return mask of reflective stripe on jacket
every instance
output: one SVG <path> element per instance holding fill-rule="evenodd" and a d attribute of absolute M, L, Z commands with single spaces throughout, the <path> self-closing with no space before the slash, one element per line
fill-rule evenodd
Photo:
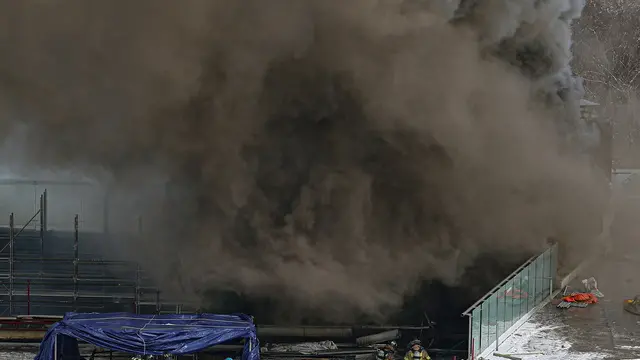
<path fill-rule="evenodd" d="M 423 349 L 421 352 L 421 356 L 419 360 L 431 360 L 430 356 L 429 355 L 426 350 Z M 410 352 L 407 352 L 404 358 L 404 360 L 418 360 L 413 358 L 413 351 L 408 351 Z"/>

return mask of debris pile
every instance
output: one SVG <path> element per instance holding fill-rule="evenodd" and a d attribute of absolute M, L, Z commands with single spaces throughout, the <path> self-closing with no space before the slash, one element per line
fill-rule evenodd
<path fill-rule="evenodd" d="M 559 308 L 564 308 L 577 307 L 584 308 L 591 304 L 595 304 L 598 302 L 598 298 L 594 294 L 590 293 L 572 293 L 571 295 L 563 297 L 561 302 L 556 306 Z"/>
<path fill-rule="evenodd" d="M 320 342 L 306 342 L 294 344 L 275 344 L 271 347 L 270 351 L 277 352 L 288 352 L 313 353 L 320 351 L 327 350 L 337 350 L 338 348 L 336 344 L 332 341 L 322 341 Z"/>
<path fill-rule="evenodd" d="M 604 295 L 598 288 L 596 279 L 593 277 L 590 278 L 582 280 L 582 282 L 585 288 L 586 292 L 590 293 L 594 295 L 599 298 L 603 298 L 605 296 Z"/>
<path fill-rule="evenodd" d="M 573 307 L 585 308 L 592 304 L 598 303 L 598 298 L 603 298 L 604 294 L 598 289 L 597 280 L 593 277 L 581 280 L 584 288 L 584 292 L 573 292 L 566 296 L 570 287 L 568 285 L 563 291 L 563 297 L 561 301 L 557 306 L 557 308 L 566 309 Z"/>

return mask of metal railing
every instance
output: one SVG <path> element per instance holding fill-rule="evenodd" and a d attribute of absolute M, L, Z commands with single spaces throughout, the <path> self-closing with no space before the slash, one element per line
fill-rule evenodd
<path fill-rule="evenodd" d="M 537 306 L 549 298 L 553 294 L 555 276 L 557 271 L 557 255 L 558 251 L 557 244 L 554 244 L 542 254 L 531 258 L 473 305 L 461 315 L 469 317 L 469 336 L 468 340 L 469 348 L 469 359 L 474 359 L 487 349 L 491 347 L 497 351 L 500 345 L 508 337 L 510 329 L 522 318 Z"/>

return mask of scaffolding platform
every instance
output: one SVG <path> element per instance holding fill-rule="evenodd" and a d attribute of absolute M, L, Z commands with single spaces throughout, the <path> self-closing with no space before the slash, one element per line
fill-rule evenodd
<path fill-rule="evenodd" d="M 68 312 L 128 312 L 143 314 L 182 313 L 184 305 L 162 299 L 162 294 L 142 268 L 134 262 L 108 258 L 90 251 L 103 248 L 110 238 L 107 233 L 80 233 L 79 228 L 79 215 L 70 220 L 74 231 L 55 231 L 47 229 L 47 191 L 45 190 L 40 196 L 40 205 L 29 221 L 22 225 L 16 225 L 13 212 L 9 217 L 9 227 L 0 227 L 0 315 L 9 318 L 19 315 L 33 316 L 41 315 L 48 319 L 52 315 L 61 316 Z M 25 322 L 24 317 L 16 317 L 14 322 Z"/>

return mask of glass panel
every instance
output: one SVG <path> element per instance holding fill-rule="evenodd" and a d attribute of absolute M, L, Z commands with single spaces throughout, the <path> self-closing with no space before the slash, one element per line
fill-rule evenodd
<path fill-rule="evenodd" d="M 551 265 L 551 249 L 545 251 L 544 256 L 544 285 L 542 294 L 542 298 L 545 299 L 550 296 L 553 291 L 551 287 L 551 277 L 553 276 L 551 272 L 553 269 Z"/>
<path fill-rule="evenodd" d="M 537 287 L 536 274 L 536 265 L 535 260 L 528 266 L 529 268 L 529 304 L 529 308 L 533 308 L 537 305 L 535 300 L 536 300 Z"/>
<path fill-rule="evenodd" d="M 535 305 L 538 305 L 542 300 L 542 296 L 544 288 L 544 266 L 543 257 L 541 254 L 535 261 L 535 280 L 536 284 L 535 299 Z"/>
<path fill-rule="evenodd" d="M 552 272 L 551 263 L 551 249 L 545 251 L 543 255 L 544 267 L 544 272 L 543 270 L 544 278 L 544 287 L 545 291 L 543 293 L 543 297 L 547 298 L 547 296 L 551 295 L 551 270 Z"/>
<path fill-rule="evenodd" d="M 472 324 L 470 346 L 472 353 L 470 357 L 475 359 L 481 353 L 480 349 L 481 345 L 481 318 L 482 320 L 481 313 L 481 306 L 472 311 L 472 316 L 471 320 Z"/>
<path fill-rule="evenodd" d="M 505 294 L 507 290 L 508 286 L 504 285 L 496 291 L 496 300 L 497 304 L 496 305 L 497 309 L 496 314 L 496 325 L 497 337 L 499 340 L 499 336 L 509 327 L 504 323 L 505 317 L 505 313 L 506 303 L 505 305 L 506 298 Z"/>
<path fill-rule="evenodd" d="M 521 310 L 521 306 L 523 298 L 521 288 L 521 280 L 522 276 L 519 272 L 512 280 L 513 286 L 511 293 L 511 313 L 512 311 L 511 324 L 512 324 L 519 320 L 522 315 Z"/>
<path fill-rule="evenodd" d="M 503 319 L 502 320 L 504 324 L 505 331 L 511 326 L 513 315 L 512 310 L 512 306 L 513 300 L 512 302 L 513 288 L 513 281 L 509 281 L 504 285 L 504 290 L 501 296 L 503 296 L 504 306 L 505 310 Z"/>
<path fill-rule="evenodd" d="M 557 244 L 554 244 L 550 250 L 551 252 L 551 272 L 554 283 L 554 286 L 556 286 L 555 282 L 557 274 Z"/>
<path fill-rule="evenodd" d="M 530 264 L 516 274 L 477 308 L 472 312 L 470 321 L 469 347 L 472 352 L 471 356 L 477 356 L 490 347 L 496 347 L 496 342 L 505 341 L 499 337 L 508 332 L 513 325 L 551 294 L 551 280 L 555 275 L 557 264 L 557 245 L 554 245 L 538 257 Z"/>
<path fill-rule="evenodd" d="M 481 335 L 480 333 L 481 345 L 478 355 L 488 346 L 489 342 L 489 318 L 490 314 L 488 301 L 485 300 L 481 306 L 481 320 L 480 329 Z"/>
<path fill-rule="evenodd" d="M 488 320 L 489 319 L 487 326 L 488 338 L 487 346 L 495 346 L 494 342 L 496 341 L 497 327 L 497 303 L 498 301 L 497 294 L 493 293 L 487 300 L 489 312 Z"/>

